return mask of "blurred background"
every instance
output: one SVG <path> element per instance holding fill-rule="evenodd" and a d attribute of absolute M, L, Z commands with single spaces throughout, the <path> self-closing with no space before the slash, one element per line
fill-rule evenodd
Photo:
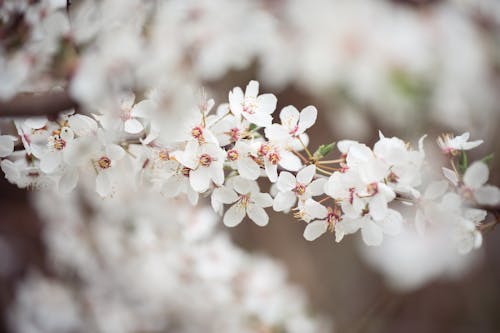
<path fill-rule="evenodd" d="M 319 110 L 318 121 L 309 133 L 311 147 L 341 139 L 355 139 L 371 145 L 378 139 L 379 129 L 387 136 L 397 136 L 414 144 L 422 134 L 429 134 L 425 149 L 433 150 L 433 139 L 441 133 L 470 131 L 472 139 L 482 139 L 486 142 L 471 154 L 471 159 L 479 159 L 492 152 L 496 155 L 491 165 L 490 183 L 500 185 L 500 148 L 497 130 L 500 119 L 500 2 L 496 0 L 448 0 L 304 1 L 266 0 L 258 2 L 259 13 L 249 18 L 247 30 L 234 29 L 238 38 L 225 40 L 206 53 L 200 45 L 210 38 L 208 26 L 215 30 L 238 26 L 241 13 L 255 5 L 245 2 L 227 8 L 227 14 L 212 14 L 224 7 L 225 1 L 217 1 L 218 5 L 188 2 L 193 15 L 183 31 L 191 31 L 199 39 L 189 54 L 203 85 L 219 104 L 224 102 L 230 89 L 256 78 L 261 82 L 261 92 L 272 92 L 278 96 L 278 109 L 291 104 L 299 109 L 314 104 Z M 284 263 L 291 281 L 305 289 L 314 311 L 332 319 L 337 332 L 500 332 L 500 230 L 494 230 L 485 235 L 483 248 L 463 258 L 432 242 L 414 246 L 426 255 L 400 255 L 413 240 L 375 250 L 363 246 L 357 236 L 348 237 L 339 245 L 329 234 L 312 243 L 302 238 L 304 225 L 286 215 L 270 212 L 270 224 L 264 229 L 246 222 L 229 231 L 235 243 L 252 253 L 264 253 Z M 19 189 L 2 178 L 0 185 L 0 262 L 1 330 L 8 332 L 7 317 L 15 299 L 16 287 L 31 271 L 38 270 L 49 277 L 57 276 L 47 252 L 44 222 L 32 205 L 32 192 Z M 246 61 L 218 63 L 222 56 L 232 52 L 234 48 L 250 49 L 237 54 Z"/>

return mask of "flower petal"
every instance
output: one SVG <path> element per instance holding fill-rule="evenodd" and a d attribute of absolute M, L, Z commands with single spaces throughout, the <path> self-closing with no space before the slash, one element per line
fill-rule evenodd
<path fill-rule="evenodd" d="M 249 217 L 253 222 L 259 226 L 263 226 L 267 225 L 269 221 L 269 217 L 263 208 L 256 205 L 249 205 L 247 208 L 247 213 Z"/>
<path fill-rule="evenodd" d="M 132 118 L 127 120 L 126 120 L 124 124 L 124 131 L 131 134 L 137 134 L 141 132 L 144 128 L 144 127 L 141 122 L 134 118 Z"/>
<path fill-rule="evenodd" d="M 383 240 L 383 233 L 381 227 L 376 224 L 372 221 L 368 221 L 363 225 L 361 230 L 362 238 L 366 245 L 371 246 L 377 246 L 381 244 Z"/>
<path fill-rule="evenodd" d="M 296 185 L 296 178 L 291 173 L 286 171 L 282 171 L 279 175 L 277 182 L 277 186 L 280 192 L 281 191 L 291 191 Z"/>
<path fill-rule="evenodd" d="M 310 184 L 316 172 L 316 166 L 314 165 L 309 165 L 300 170 L 297 174 L 297 182 L 301 183 L 302 184 Z"/>
<path fill-rule="evenodd" d="M 302 133 L 309 128 L 316 122 L 317 116 L 317 109 L 313 106 L 308 106 L 302 110 L 300 114 L 299 127 L 299 133 Z"/>
<path fill-rule="evenodd" d="M 294 193 L 290 191 L 285 191 L 287 192 L 279 192 L 276 196 L 273 203 L 273 209 L 276 211 L 287 211 L 292 208 L 296 201 L 296 196 Z"/>
<path fill-rule="evenodd" d="M 322 220 L 318 220 L 312 222 L 307 225 L 304 231 L 303 235 L 305 239 L 309 241 L 313 241 L 319 237 L 326 232 L 328 227 L 328 223 L 326 221 Z"/>
<path fill-rule="evenodd" d="M 264 95 L 260 95 L 257 99 L 258 111 L 259 113 L 263 113 L 268 115 L 272 114 L 275 110 L 276 109 L 277 99 L 275 95 L 271 94 L 262 94 Z"/>
<path fill-rule="evenodd" d="M 468 187 L 472 189 L 476 189 L 480 187 L 486 183 L 488 179 L 489 175 L 489 171 L 488 166 L 484 163 L 480 161 L 476 161 L 469 166 L 466 171 L 463 177 L 464 184 Z"/>
<path fill-rule="evenodd" d="M 498 187 L 490 185 L 485 185 L 476 190 L 474 193 L 475 198 L 478 203 L 483 205 L 487 205 L 494 206 L 500 204 L 500 190 Z"/>
<path fill-rule="evenodd" d="M 237 225 L 242 221 L 245 216 L 246 212 L 244 207 L 241 204 L 237 203 L 233 205 L 226 211 L 226 212 L 223 219 L 223 223 L 228 227 L 233 227 Z"/>

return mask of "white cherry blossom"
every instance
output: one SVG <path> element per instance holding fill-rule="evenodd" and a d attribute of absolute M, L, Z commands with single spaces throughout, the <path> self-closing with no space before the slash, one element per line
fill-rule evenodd
<path fill-rule="evenodd" d="M 223 164 L 227 154 L 217 145 L 213 143 L 208 143 L 200 145 L 195 141 L 189 141 L 184 150 L 175 155 L 179 162 L 190 169 L 189 176 L 190 183 L 194 190 L 200 193 L 204 192 L 209 189 L 210 183 L 212 181 L 217 185 L 222 185 L 224 178 Z"/>
<path fill-rule="evenodd" d="M 228 185 L 219 188 L 214 191 L 214 196 L 218 199 L 215 199 L 225 204 L 234 204 L 225 212 L 223 220 L 224 224 L 229 227 L 233 227 L 239 224 L 246 215 L 256 224 L 260 226 L 264 226 L 268 224 L 269 218 L 264 208 L 272 206 L 272 197 L 267 193 L 261 193 L 256 182 L 239 177 L 237 177 Z"/>
<path fill-rule="evenodd" d="M 273 205 L 273 209 L 276 211 L 289 211 L 299 200 L 299 207 L 303 205 L 305 201 L 313 196 L 317 196 L 322 194 L 324 185 L 327 179 L 320 178 L 313 181 L 316 171 L 315 165 L 309 165 L 300 170 L 295 176 L 286 171 L 282 171 L 279 176 L 277 182 L 277 187 L 279 191 L 274 200 Z"/>
<path fill-rule="evenodd" d="M 437 141 L 438 144 L 444 154 L 455 155 L 458 151 L 465 150 L 469 150 L 475 148 L 484 142 L 482 140 L 468 141 L 470 136 L 470 132 L 466 132 L 461 135 L 456 137 L 450 134 L 446 134 L 438 138 Z"/>
<path fill-rule="evenodd" d="M 229 94 L 229 101 L 231 112 L 238 116 L 242 116 L 250 122 L 262 127 L 266 127 L 271 125 L 272 119 L 271 114 L 275 111 L 277 100 L 273 94 L 265 94 L 258 96 L 259 84 L 257 81 L 249 81 L 244 94 L 241 88 L 235 87 Z"/>

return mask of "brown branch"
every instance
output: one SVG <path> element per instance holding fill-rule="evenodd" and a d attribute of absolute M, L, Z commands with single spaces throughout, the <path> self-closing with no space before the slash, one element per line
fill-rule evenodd
<path fill-rule="evenodd" d="M 37 94 L 29 93 L 19 94 L 9 101 L 0 101 L 0 117 L 18 117 L 41 116 L 55 116 L 61 112 L 69 109 L 78 108 L 78 103 L 71 98 L 67 91 L 54 91 Z"/>

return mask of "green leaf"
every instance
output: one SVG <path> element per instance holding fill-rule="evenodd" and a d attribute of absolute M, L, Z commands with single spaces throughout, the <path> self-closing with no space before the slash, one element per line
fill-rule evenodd
<path fill-rule="evenodd" d="M 468 167 L 468 160 L 466 152 L 463 150 L 462 150 L 459 158 L 459 162 L 458 167 L 461 174 L 464 174 Z"/>
<path fill-rule="evenodd" d="M 252 122 L 249 126 L 249 130 L 252 131 L 253 131 L 259 127 L 255 124 L 253 123 Z"/>
<path fill-rule="evenodd" d="M 489 167 L 494 157 L 494 153 L 491 153 L 487 155 L 481 159 L 481 161 L 488 165 Z"/>
<path fill-rule="evenodd" d="M 314 158 L 316 159 L 320 159 L 328 155 L 333 149 L 335 145 L 335 142 L 331 142 L 333 143 L 320 145 L 314 153 Z"/>

